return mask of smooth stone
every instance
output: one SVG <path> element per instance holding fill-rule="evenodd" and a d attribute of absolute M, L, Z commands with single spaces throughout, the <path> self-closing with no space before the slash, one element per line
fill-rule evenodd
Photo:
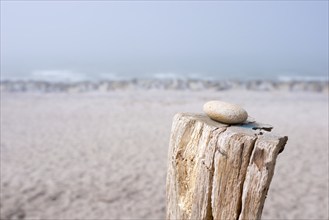
<path fill-rule="evenodd" d="M 206 103 L 205 103 L 203 107 L 204 112 L 212 119 L 219 122 L 229 124 L 235 124 L 242 123 L 246 121 L 248 117 L 248 113 L 243 108 L 238 105 L 220 101 L 210 101 Z"/>

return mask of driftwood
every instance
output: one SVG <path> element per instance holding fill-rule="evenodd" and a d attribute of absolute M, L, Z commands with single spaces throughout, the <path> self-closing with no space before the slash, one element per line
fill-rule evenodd
<path fill-rule="evenodd" d="M 288 138 L 277 136 L 271 134 L 272 127 L 252 122 L 231 126 L 216 122 L 204 115 L 181 113 L 174 116 L 169 151 L 167 181 L 167 219 L 196 219 L 200 220 L 221 219 L 260 219 L 263 207 L 273 174 L 277 156 L 283 149 Z"/>

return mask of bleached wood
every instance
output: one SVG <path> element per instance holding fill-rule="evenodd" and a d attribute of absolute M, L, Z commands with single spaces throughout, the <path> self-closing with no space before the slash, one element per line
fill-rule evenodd
<path fill-rule="evenodd" d="M 272 129 L 268 126 L 255 123 L 248 123 L 241 125 L 230 126 L 216 122 L 203 115 L 181 113 L 174 116 L 168 156 L 167 189 L 167 219 L 253 219 L 260 218 L 268 189 L 273 175 L 276 157 L 283 148 L 288 138 L 275 136 L 266 131 Z"/>

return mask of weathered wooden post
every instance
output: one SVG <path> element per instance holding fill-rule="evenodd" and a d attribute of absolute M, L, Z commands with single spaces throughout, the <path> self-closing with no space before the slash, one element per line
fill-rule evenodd
<path fill-rule="evenodd" d="M 181 113 L 174 116 L 169 149 L 167 181 L 167 219 L 190 219 L 205 220 L 220 219 L 224 220 L 233 219 L 260 219 L 265 200 L 274 171 L 277 156 L 284 148 L 288 138 L 271 134 L 272 127 L 248 121 L 238 125 L 228 125 L 211 120 L 207 115 L 197 114 Z"/>

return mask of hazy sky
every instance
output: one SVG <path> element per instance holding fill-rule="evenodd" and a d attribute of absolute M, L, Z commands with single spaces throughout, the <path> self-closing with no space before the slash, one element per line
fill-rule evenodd
<path fill-rule="evenodd" d="M 111 1 L 12 1 L 1 1 L 1 70 L 2 78 L 25 76 L 52 71 L 54 73 L 67 72 L 84 73 L 90 76 L 113 73 L 141 75 L 159 73 L 219 75 L 245 75 L 258 76 L 295 74 L 300 75 L 315 75 L 326 76 L 328 72 L 328 1 L 235 1 L 203 2 L 143 1 L 137 2 L 127 1 L 123 2 Z"/>

